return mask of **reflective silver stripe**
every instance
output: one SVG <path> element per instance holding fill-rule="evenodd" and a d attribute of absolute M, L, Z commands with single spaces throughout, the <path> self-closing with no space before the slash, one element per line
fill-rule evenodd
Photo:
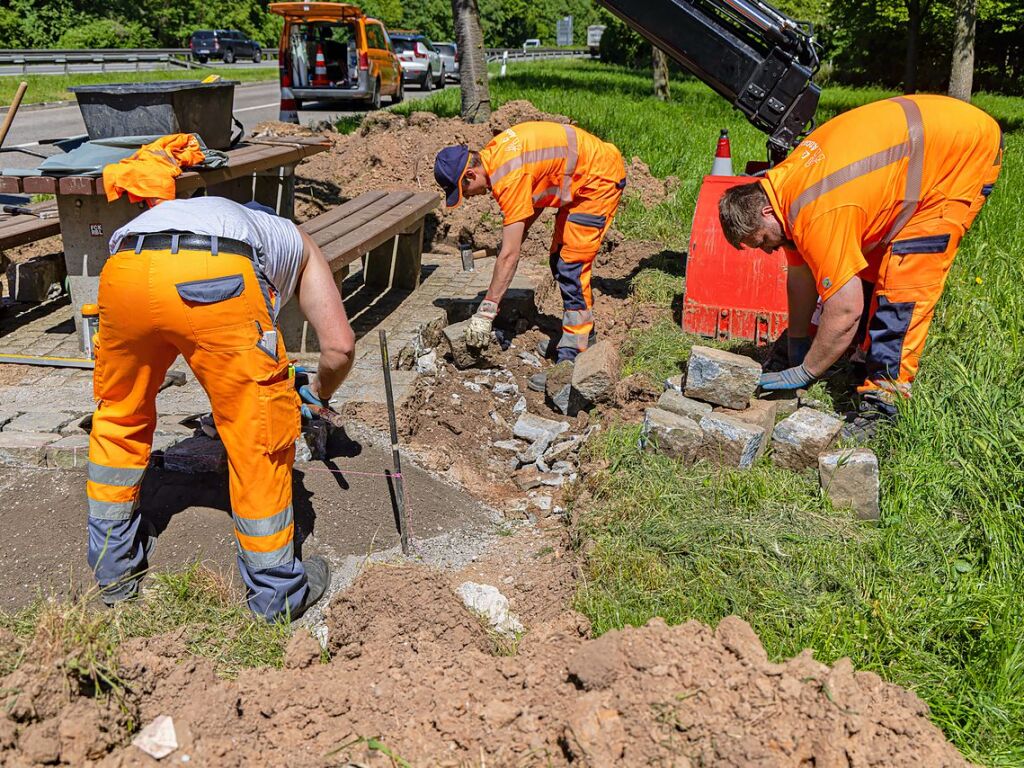
<path fill-rule="evenodd" d="M 239 555 L 245 564 L 255 569 L 265 569 L 274 567 L 289 563 L 294 559 L 294 553 L 293 542 L 291 542 L 274 551 L 263 553 L 251 552 L 244 549 L 239 545 Z"/>
<path fill-rule="evenodd" d="M 234 517 L 234 524 L 239 532 L 248 536 L 259 537 L 277 534 L 293 523 L 293 505 L 288 505 L 281 511 L 271 516 L 259 519 L 242 518 L 236 515 Z"/>
<path fill-rule="evenodd" d="M 881 242 L 882 247 L 886 247 L 899 233 L 916 211 L 921 198 L 924 152 L 924 134 L 922 117 L 918 106 L 912 101 L 903 97 L 897 97 L 892 100 L 900 105 L 904 112 L 908 128 L 909 155 L 903 203 L 902 209 L 891 227 Z"/>
<path fill-rule="evenodd" d="M 851 163 L 832 173 L 804 190 L 792 204 L 787 215 L 787 223 L 791 229 L 799 214 L 804 207 L 831 191 L 861 176 L 887 166 L 907 156 L 910 147 L 907 141 Z"/>
<path fill-rule="evenodd" d="M 586 323 L 594 323 L 594 316 L 592 310 L 568 310 L 563 313 L 563 326 L 574 326 Z"/>
<path fill-rule="evenodd" d="M 146 468 L 122 468 L 110 467 L 89 461 L 88 470 L 88 480 L 100 484 L 112 486 L 128 487 L 140 485 Z"/>
<path fill-rule="evenodd" d="M 570 348 L 580 350 L 587 349 L 589 342 L 589 334 L 575 334 L 563 333 L 557 346 L 559 348 Z"/>
<path fill-rule="evenodd" d="M 550 196 L 555 196 L 559 194 L 560 188 L 558 187 L 550 187 L 532 196 L 533 203 L 536 204 L 542 200 Z"/>
<path fill-rule="evenodd" d="M 563 179 L 562 191 L 560 196 L 564 205 L 572 200 L 571 187 L 572 177 L 575 172 L 578 161 L 578 146 L 577 135 L 574 127 L 569 125 L 564 125 L 567 141 L 567 147 L 568 151 Z"/>
<path fill-rule="evenodd" d="M 535 150 L 528 151 L 510 159 L 496 169 L 489 179 L 492 186 L 496 184 L 506 175 L 530 163 L 567 157 L 568 147 L 548 147 Z"/>
<path fill-rule="evenodd" d="M 112 520 L 117 521 L 130 519 L 137 505 L 138 501 L 120 502 L 103 502 L 89 498 L 89 517 L 100 520 Z"/>

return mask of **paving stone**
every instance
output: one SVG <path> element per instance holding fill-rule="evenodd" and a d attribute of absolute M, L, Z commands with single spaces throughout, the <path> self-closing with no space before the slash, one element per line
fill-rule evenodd
<path fill-rule="evenodd" d="M 545 399 L 549 406 L 563 414 L 570 414 L 572 383 L 574 372 L 574 365 L 572 361 L 562 361 L 549 368 L 545 384 Z"/>
<path fill-rule="evenodd" d="M 167 470 L 192 474 L 211 472 L 227 472 L 227 458 L 225 449 L 222 442 L 210 438 L 204 435 L 199 435 L 184 439 L 165 451 L 164 456 L 164 466 Z"/>
<path fill-rule="evenodd" d="M 11 432 L 2 431 L 0 435 L 0 465 L 43 465 L 45 461 L 44 447 L 58 439 L 57 435 L 50 433 Z"/>
<path fill-rule="evenodd" d="M 496 363 L 489 357 L 488 351 L 497 347 L 493 340 L 488 348 L 482 350 L 468 347 L 465 342 L 464 333 L 469 321 L 446 326 L 443 332 L 445 344 L 455 366 L 460 370 L 475 367 L 496 367 Z"/>
<path fill-rule="evenodd" d="M 46 411 L 25 413 L 13 419 L 4 425 L 3 431 L 10 432 L 41 432 L 58 433 L 62 427 L 77 416 L 72 412 L 52 411 Z"/>
<path fill-rule="evenodd" d="M 761 457 L 767 449 L 775 426 L 779 401 L 765 400 L 754 398 L 747 409 L 739 410 L 716 407 L 714 411 L 760 428 L 765 432 L 764 437 L 754 459 Z"/>
<path fill-rule="evenodd" d="M 761 374 L 761 366 L 751 358 L 703 346 L 696 345 L 692 348 L 687 370 L 684 394 L 692 398 L 735 409 L 746 408 L 757 387 Z"/>
<path fill-rule="evenodd" d="M 91 422 L 92 412 L 88 413 L 80 413 L 74 414 L 72 418 L 58 430 L 58 434 L 65 436 L 88 434 L 91 428 Z M 82 421 L 85 421 L 86 427 L 82 426 Z"/>
<path fill-rule="evenodd" d="M 164 434 L 158 433 L 154 435 L 152 446 L 152 453 L 165 452 L 175 445 L 190 437 L 190 435 L 178 434 Z"/>
<path fill-rule="evenodd" d="M 703 417 L 699 423 L 704 435 L 704 441 L 700 455 L 714 464 L 744 469 L 750 467 L 763 450 L 763 445 L 767 442 L 765 429 L 756 424 L 752 424 L 722 413 L 714 412 Z"/>
<path fill-rule="evenodd" d="M 329 433 L 329 425 L 322 418 L 315 418 L 303 423 L 300 436 L 295 440 L 295 462 L 323 461 L 327 455 L 327 445 Z"/>
<path fill-rule="evenodd" d="M 6 271 L 9 297 L 15 301 L 36 303 L 46 301 L 52 285 L 61 286 L 67 275 L 63 253 L 58 253 L 33 258 L 23 262 L 11 264 Z"/>
<path fill-rule="evenodd" d="M 156 434 L 172 435 L 178 435 L 184 437 L 195 435 L 195 428 L 182 422 L 195 419 L 195 414 L 158 414 L 157 423 L 155 431 Z"/>
<path fill-rule="evenodd" d="M 871 449 L 863 448 L 825 452 L 818 457 L 819 480 L 821 487 L 836 507 L 851 507 L 860 519 L 879 519 L 879 467 L 877 457 Z"/>
<path fill-rule="evenodd" d="M 692 419 L 658 408 L 646 408 L 641 437 L 641 442 L 645 450 L 664 454 L 681 460 L 691 465 L 698 457 L 703 440 L 703 433 L 700 426 Z"/>
<path fill-rule="evenodd" d="M 603 403 L 610 402 L 614 395 L 614 388 L 620 376 L 621 363 L 617 348 L 610 340 L 603 340 L 579 354 L 575 360 L 572 376 L 572 388 L 582 400 L 588 403 Z"/>
<path fill-rule="evenodd" d="M 843 422 L 839 419 L 811 408 L 800 408 L 795 413 L 776 424 L 772 439 L 772 459 L 776 465 L 796 471 L 816 466 L 818 456 L 829 448 L 841 430 Z"/>
<path fill-rule="evenodd" d="M 523 413 L 516 422 L 513 428 L 513 434 L 517 437 L 532 442 L 542 437 L 547 437 L 551 440 L 570 429 L 568 423 L 552 420 L 529 413 Z"/>
<path fill-rule="evenodd" d="M 706 415 L 712 412 L 713 407 L 709 404 L 694 400 L 685 396 L 679 391 L 672 389 L 667 389 L 661 396 L 656 404 L 658 408 L 698 421 Z"/>
<path fill-rule="evenodd" d="M 12 411 L 0 411 L 0 430 L 8 423 L 19 415 L 18 411 Z"/>
<path fill-rule="evenodd" d="M 47 445 L 44 450 L 46 466 L 68 469 L 86 467 L 88 463 L 90 436 L 84 433 L 66 436 Z"/>

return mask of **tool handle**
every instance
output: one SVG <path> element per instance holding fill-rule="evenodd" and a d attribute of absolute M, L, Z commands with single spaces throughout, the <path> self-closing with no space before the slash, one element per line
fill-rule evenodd
<path fill-rule="evenodd" d="M 3 123 L 0 127 L 0 146 L 2 146 L 7 135 L 14 117 L 19 107 L 25 92 L 28 86 L 28 82 L 22 81 L 19 85 L 13 100 L 7 112 Z"/>

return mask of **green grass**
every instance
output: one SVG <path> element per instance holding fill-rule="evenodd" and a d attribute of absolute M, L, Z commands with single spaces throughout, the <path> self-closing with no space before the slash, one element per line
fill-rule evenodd
<path fill-rule="evenodd" d="M 0 677 L 18 667 L 24 660 L 23 653 L 35 638 L 34 654 L 39 647 L 51 649 L 54 658 L 72 657 L 80 680 L 106 690 L 119 688 L 116 660 L 117 648 L 128 638 L 150 637 L 179 630 L 185 649 L 191 654 L 212 660 L 219 676 L 233 678 L 242 669 L 254 667 L 280 667 L 283 662 L 283 651 L 291 633 L 287 624 L 270 624 L 250 612 L 218 575 L 197 563 L 181 571 L 156 573 L 148 577 L 141 600 L 122 604 L 111 610 L 96 610 L 92 593 L 72 601 L 41 598 L 28 608 L 12 614 L 0 613 L 0 628 L 12 632 L 18 640 L 17 648 L 0 652 Z"/>
<path fill-rule="evenodd" d="M 751 623 L 775 660 L 809 647 L 826 663 L 850 655 L 855 665 L 915 690 L 930 705 L 932 718 L 969 758 L 992 766 L 1024 765 L 1024 258 L 1024 184 L 1024 100 L 980 93 L 974 101 L 1003 123 L 1007 142 L 1006 162 L 997 188 L 962 245 L 936 316 L 913 399 L 902 408 L 901 423 L 876 444 L 882 467 L 882 519 L 877 523 L 859 522 L 821 497 L 814 473 L 779 472 L 764 461 L 749 472 L 689 468 L 638 451 L 636 425 L 611 425 L 595 450 L 611 467 L 594 480 L 595 500 L 580 512 L 580 539 L 594 541 L 577 604 L 601 632 L 661 615 L 673 623 L 695 618 L 715 625 L 725 615 L 738 614 Z M 657 176 L 678 175 L 681 185 L 670 199 L 650 212 L 630 201 L 617 222 L 630 236 L 659 239 L 674 247 L 685 246 L 699 184 L 709 166 L 719 127 L 729 127 L 735 166 L 764 157 L 764 137 L 708 88 L 692 80 L 672 82 L 672 103 L 651 99 L 649 76 L 587 62 L 515 66 L 506 78 L 490 81 L 494 103 L 525 97 L 543 110 L 566 114 L 631 155 L 639 155 Z M 669 308 L 679 298 L 680 276 L 647 264 L 631 281 L 633 301 L 663 307 L 663 319 L 629 339 L 623 349 L 626 373 L 643 372 L 658 380 L 680 370 L 695 339 L 682 336 Z M 817 120 L 892 94 L 878 89 L 828 88 L 823 94 Z M 459 107 L 455 90 L 403 109 L 434 109 L 453 116 Z M 825 401 L 836 393 L 819 384 L 810 394 Z"/>
<path fill-rule="evenodd" d="M 112 83 L 137 83 L 173 80 L 200 80 L 211 74 L 218 74 L 224 79 L 246 82 L 276 80 L 278 76 L 277 68 L 241 68 L 219 67 L 214 71 L 202 69 L 192 71 L 184 70 L 90 73 L 62 75 L 41 75 L 7 76 L 0 78 L 0 105 L 6 106 L 10 104 L 21 80 L 27 82 L 28 86 L 23 101 L 23 105 L 47 102 L 74 100 L 74 95 L 66 90 L 72 86 Z"/>

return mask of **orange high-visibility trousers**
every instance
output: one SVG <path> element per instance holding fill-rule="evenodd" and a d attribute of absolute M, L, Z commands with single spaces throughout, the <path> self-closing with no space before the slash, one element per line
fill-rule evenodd
<path fill-rule="evenodd" d="M 570 205 L 560 209 L 556 217 L 550 257 L 550 267 L 563 299 L 563 311 L 562 334 L 557 346 L 557 361 L 573 360 L 588 347 L 594 327 L 593 302 L 591 283 L 593 265 L 604 237 L 614 220 L 626 182 L 625 167 L 621 156 L 613 146 L 606 144 L 609 149 L 601 159 L 602 172 L 589 180 L 578 190 Z"/>
<path fill-rule="evenodd" d="M 275 355 L 256 346 L 263 333 L 273 327 L 268 302 L 249 258 L 227 252 L 123 250 L 110 257 L 102 272 L 99 291 L 100 327 L 93 384 L 97 404 L 91 433 L 89 463 L 89 562 L 108 598 L 131 597 L 137 588 L 138 570 L 146 566 L 137 508 L 143 475 L 149 460 L 156 419 L 156 393 L 170 365 L 181 353 L 210 398 L 215 423 L 228 455 L 230 493 L 239 564 L 252 610 L 271 619 L 297 607 L 307 591 L 304 569 L 294 554 L 291 470 L 300 423 L 299 399 L 288 374 L 288 361 L 283 342 L 278 340 Z M 135 238 L 126 239 L 125 248 L 135 246 Z"/>
<path fill-rule="evenodd" d="M 1002 139 L 993 123 L 990 132 L 991 151 L 966 159 L 963 173 L 975 175 L 977 193 L 972 200 L 946 200 L 943 204 L 911 217 L 885 251 L 867 309 L 867 330 L 862 346 L 865 353 L 867 378 L 858 389 L 861 394 L 891 402 L 896 395 L 909 396 L 936 307 L 961 240 L 974 221 L 998 179 L 1002 162 Z"/>

